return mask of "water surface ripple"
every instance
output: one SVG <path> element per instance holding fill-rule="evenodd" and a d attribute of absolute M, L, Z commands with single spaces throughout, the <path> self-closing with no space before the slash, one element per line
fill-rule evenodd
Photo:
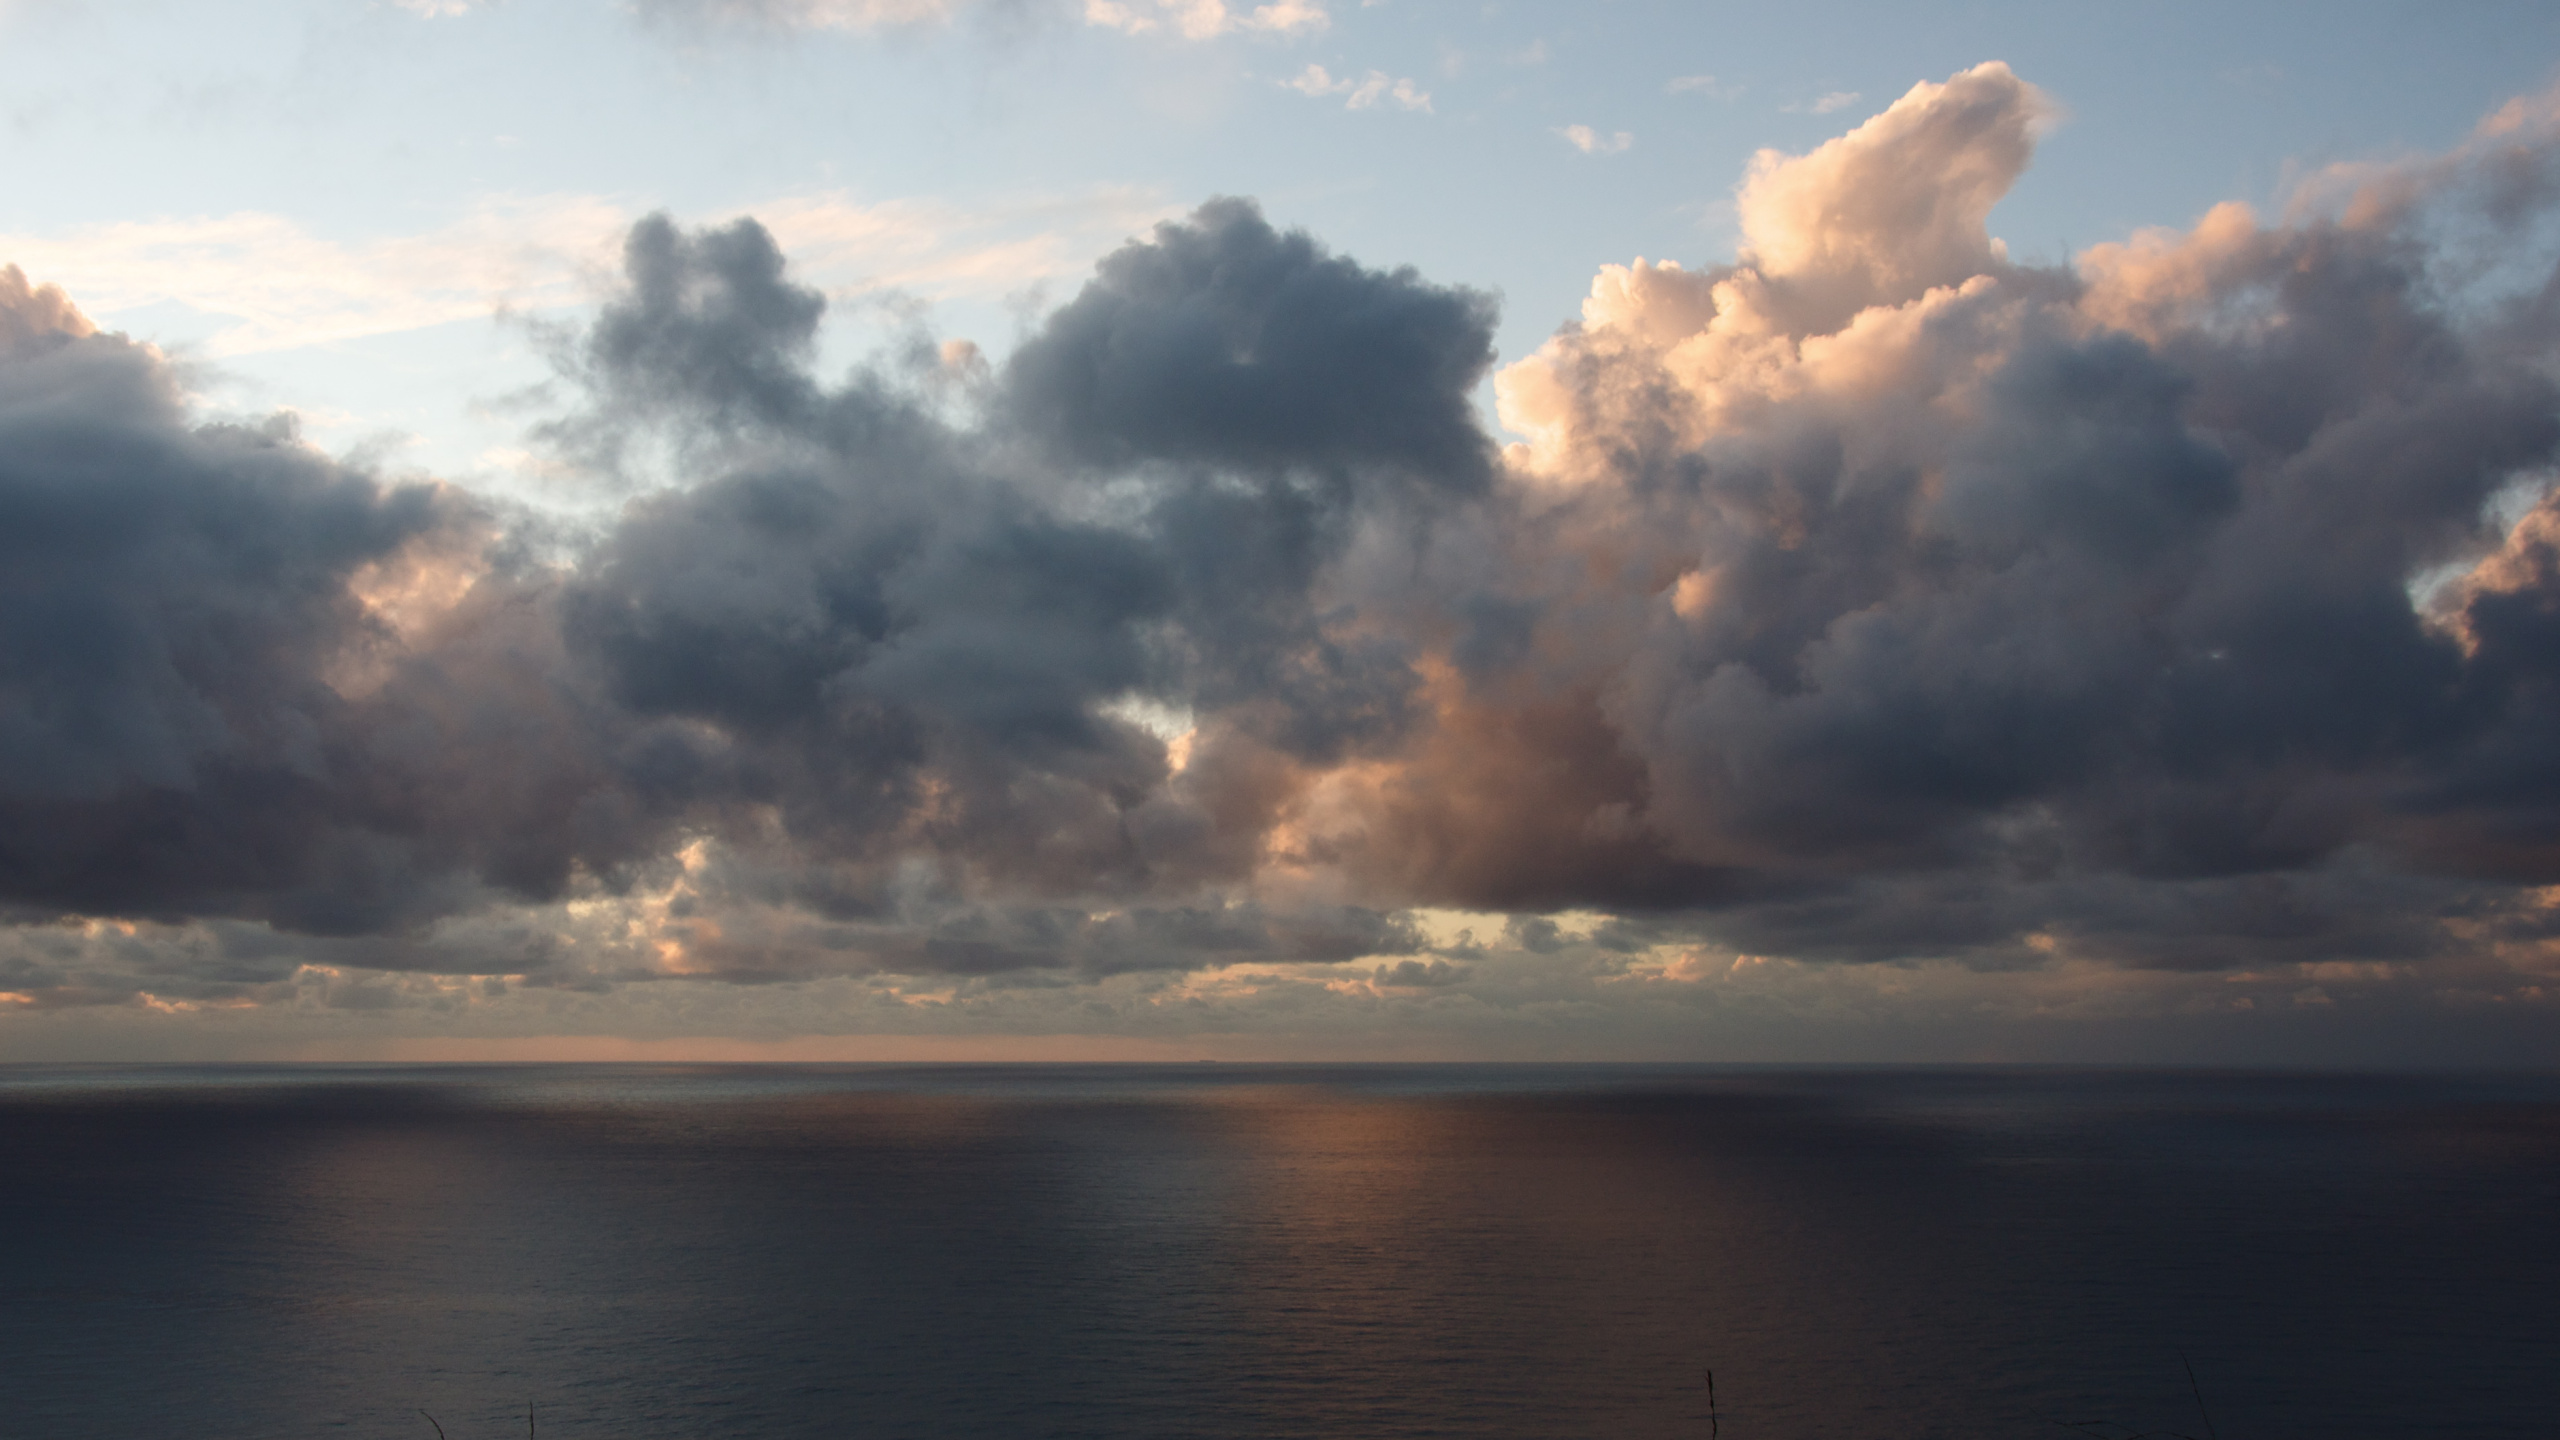
<path fill-rule="evenodd" d="M 1708 1370 L 1724 1438 L 2057 1436 L 2056 1419 L 2204 1433 L 2183 1354 L 2222 1437 L 2551 1436 L 2560 1407 L 2560 1079 L 2054 1071 L 1208 1065 L 1168 1066 L 0 1068 L 0 1434 L 49 1438 L 365 1436 L 469 1440 L 521 1435 L 532 1402 L 545 1440 L 792 1440 L 796 1437 L 1697 1437 L 1708 1433 Z"/>

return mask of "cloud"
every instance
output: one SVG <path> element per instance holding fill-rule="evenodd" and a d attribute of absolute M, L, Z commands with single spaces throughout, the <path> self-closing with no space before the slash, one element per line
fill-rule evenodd
<path fill-rule="evenodd" d="M 1675 77 L 1664 84 L 1665 94 L 1699 93 L 1713 99 L 1733 100 L 1743 93 L 1744 86 L 1722 81 L 1710 73 Z"/>
<path fill-rule="evenodd" d="M 971 0 L 636 0 L 635 10 L 646 18 L 791 30 L 837 30 L 858 32 L 948 23 L 974 7 Z"/>
<path fill-rule="evenodd" d="M 1331 25 L 1328 13 L 1316 0 L 1278 0 L 1237 13 L 1221 0 L 1084 0 L 1083 16 L 1087 24 L 1135 34 L 1162 31 L 1196 41 L 1239 32 L 1290 36 L 1320 33 Z"/>
<path fill-rule="evenodd" d="M 1916 975 L 1930 1014 L 2125 1016 L 2547 1003 L 2560 881 L 2560 298 L 2546 224 L 2560 195 L 2560 103 L 2521 102 L 2448 154 L 2314 174 L 2276 219 L 2233 206 L 2044 267 L 2015 263 L 1987 226 L 2056 110 L 2037 89 L 1995 63 L 1926 85 L 1809 153 L 1759 155 L 1738 188 L 1735 262 L 1606 266 L 1576 322 L 1493 380 L 1514 444 L 1497 452 L 1471 401 L 1493 364 L 1489 299 L 1343 256 L 1223 199 L 1118 248 L 1003 360 L 919 339 L 846 378 L 814 368 L 829 297 L 794 256 L 868 244 L 869 211 L 630 226 L 605 303 L 557 346 L 568 408 L 543 431 L 560 462 L 621 472 L 630 504 L 590 534 L 563 537 L 447 487 L 394 484 L 267 430 L 194 425 L 162 362 L 13 272 L 0 292 L 0 489 L 14 590 L 0 634 L 0 893 L 25 916 L 0 981 L 28 1007 L 96 1002 L 321 1004 L 332 973 L 476 974 L 567 994 L 685 979 L 835 985 L 867 1014 L 1022 1017 L 1065 984 L 1135 1033 L 1195 1004 L 1247 1026 L 1379 1005 L 1499 1029 L 1587 1005 L 1637 1029 L 1750 1013 L 1871 1012 Z M 1357 94 L 1315 66 L 1299 89 Z M 1434 909 L 1487 916 L 1456 936 Z"/>
<path fill-rule="evenodd" d="M 857 33 L 947 26 L 972 15 L 1008 8 L 994 0 L 638 0 L 638 13 L 655 20 L 785 31 L 833 31 Z M 1160 34 L 1197 41 L 1238 33 L 1293 37 L 1320 33 L 1330 26 L 1330 16 L 1319 0 L 1281 0 L 1235 9 L 1223 0 L 1082 0 L 1075 12 L 1086 25 L 1133 34 Z"/>
<path fill-rule="evenodd" d="M 1473 494 L 1491 483 L 1488 447 L 1464 398 L 1490 360 L 1491 307 L 1480 295 L 1429 285 L 1408 270 L 1381 274 L 1327 253 L 1308 236 L 1273 231 L 1249 202 L 1216 199 L 1190 217 L 1104 259 L 1094 279 L 1013 356 L 1007 367 L 1009 409 L 1025 427 L 1089 462 L 1124 465 L 1157 458 L 1279 471 L 1298 466 L 1374 485 L 1370 471 L 1425 490 Z"/>
<path fill-rule="evenodd" d="M 1997 65 L 1976 68 L 1942 85 L 1922 84 L 1873 120 L 1799 158 L 1762 150 L 1736 199 L 1753 272 L 1783 278 L 1787 289 L 1827 311 L 1794 319 L 1808 333 L 1819 333 L 1884 300 L 1900 303 L 1992 271 L 1999 257 L 1984 228 L 1991 208 L 2025 169 L 2038 133 L 2056 113 L 2049 99 Z"/>
<path fill-rule="evenodd" d="M 1350 94 L 1346 102 L 1346 109 L 1370 108 L 1385 99 L 1408 111 L 1432 112 L 1432 96 L 1418 88 L 1410 78 L 1401 77 L 1391 80 L 1381 72 L 1370 71 Z"/>
<path fill-rule="evenodd" d="M 320 236 L 283 217 L 258 213 L 90 226 L 52 235 L 0 235 L 0 251 L 79 294 L 94 311 L 109 316 L 174 301 L 221 323 L 204 348 L 213 357 L 255 354 L 519 312 L 567 308 L 591 297 L 591 276 L 612 266 L 615 244 L 637 217 L 618 202 L 598 196 L 558 195 L 491 200 L 452 224 L 421 234 L 349 242 Z M 1002 296 L 1082 269 L 1094 255 L 1163 216 L 1166 206 L 1135 190 L 1108 188 L 1081 195 L 1018 197 L 975 208 L 904 199 L 865 204 L 833 191 L 784 197 L 757 207 L 811 275 L 839 298 L 892 289 L 929 299 Z"/>
<path fill-rule="evenodd" d="M 1790 113 L 1806 113 L 1816 115 L 1827 115 L 1849 107 L 1862 97 L 1858 92 L 1835 91 L 1826 93 L 1810 102 L 1792 103 L 1781 108 Z"/>
<path fill-rule="evenodd" d="M 1285 87 L 1311 97 L 1318 97 L 1348 92 L 1354 83 L 1347 80 L 1337 80 L 1320 64 L 1311 63 L 1297 76 L 1280 83 Z"/>
<path fill-rule="evenodd" d="M 1635 140 L 1631 133 L 1622 131 L 1609 135 L 1600 134 L 1588 126 L 1576 124 L 1562 128 L 1557 133 L 1582 153 L 1604 155 L 1621 153 L 1630 148 Z"/>
<path fill-rule="evenodd" d="M 468 500 L 438 486 L 386 484 L 311 452 L 281 423 L 259 428 L 188 425 L 172 375 L 156 354 L 88 326 L 56 291 L 32 289 L 15 267 L 0 269 L 0 443 L 11 457 L 0 483 L 12 601 L 0 626 L 0 738 L 0 846 L 8 855 L 0 895 L 21 904 L 140 916 L 244 914 L 317 930 L 400 922 L 414 897 L 382 876 L 399 858 L 362 840 L 358 811 L 400 804 L 381 789 L 400 767 L 370 767 L 366 707 L 332 684 L 389 639 L 387 622 L 366 603 L 366 584 L 468 543 L 478 519 Z M 434 847 L 452 838 L 415 815 L 402 844 Z M 421 757 L 430 768 L 461 756 Z"/>
<path fill-rule="evenodd" d="M 1323 66 L 1311 63 L 1297 76 L 1280 84 L 1312 98 L 1340 94 L 1346 96 L 1345 108 L 1355 110 L 1371 108 L 1386 100 L 1408 111 L 1431 112 L 1431 96 L 1418 88 L 1411 78 L 1391 78 L 1383 72 L 1372 70 L 1359 80 L 1333 77 Z"/>
<path fill-rule="evenodd" d="M 794 280 L 770 231 L 752 221 L 688 232 L 657 216 L 631 230 L 618 293 L 560 357 L 586 408 L 552 427 L 556 443 L 607 466 L 654 436 L 689 474 L 683 487 L 646 494 L 567 562 L 549 561 L 466 496 L 432 486 L 388 486 L 301 446 L 288 430 L 189 429 L 165 364 L 9 272 L 5 490 L 27 603 L 12 609 L 0 837 L 12 836 L 0 898 L 29 912 L 239 920 L 368 939 L 361 964 L 408 969 L 439 962 L 418 934 L 507 904 L 664 902 L 661 943 L 579 946 L 578 973 L 784 976 L 838 968 L 969 974 L 1181 964 L 1215 953 L 1346 956 L 1410 946 L 1380 912 L 1306 897 L 1268 912 L 1248 887 L 1276 784 L 1390 743 L 1413 716 L 1408 646 L 1365 631 L 1329 581 L 1354 553 L 1484 494 L 1494 467 L 1468 398 L 1490 363 L 1491 309 L 1476 295 L 1363 269 L 1227 200 L 1124 249 L 981 386 L 986 424 L 955 430 L 933 397 L 871 374 L 831 387 L 810 374 L 823 294 Z M 544 973 L 552 943 L 508 942 L 507 972 Z M 1195 717 L 1172 744 L 1134 714 Z"/>
<path fill-rule="evenodd" d="M 2000 66 L 1914 91 L 1857 130 L 1802 157 L 1762 155 L 1742 189 L 1743 263 L 1703 273 L 1643 264 L 1604 272 L 1579 327 L 1499 379 L 1507 419 L 1532 437 L 1515 462 L 1549 486 L 1548 534 L 1587 530 L 1619 573 L 1652 576 L 1653 619 L 1639 621 L 1605 590 L 1546 596 L 1544 610 L 1622 635 L 1591 702 L 1651 783 L 1624 801 L 1678 854 L 1773 875 L 1858 874 L 1849 899 L 1817 881 L 1807 900 L 1752 901 L 1735 914 L 1778 918 L 1793 953 L 1994 952 L 2032 934 L 2145 963 L 2226 963 L 2288 943 L 2381 945 L 2410 956 L 2447 944 L 2447 914 L 2497 902 L 2477 885 L 2520 874 L 2440 850 L 2441 766 L 2504 729 L 2489 714 L 2538 703 L 2538 682 L 2490 682 L 2453 622 L 2419 612 L 2406 582 L 2421 567 L 2495 552 L 2483 502 L 2551 463 L 2555 397 L 2501 358 L 2551 343 L 2525 309 L 2479 329 L 2426 299 L 2432 252 L 2410 234 L 2422 207 L 2377 208 L 2411 184 L 2451 204 L 2482 161 L 2516 172 L 2549 165 L 2547 127 L 2455 166 L 2376 172 L 2332 210 L 2272 229 L 2225 210 L 2191 234 L 2093 250 L 2073 273 L 2014 267 L 1983 226 L 2052 106 Z M 2455 892 L 2403 895 L 2405 927 L 2363 917 L 2330 876 L 2379 854 L 2415 873 L 2465 876 Z M 1904 902 L 1864 889 L 1890 873 L 1910 876 Z M 2472 812 L 2492 832 L 2520 835 L 2533 825 Z"/>
<path fill-rule="evenodd" d="M 247 354 L 479 318 L 508 303 L 529 308 L 569 304 L 580 297 L 579 266 L 609 258 L 611 240 L 629 221 L 613 204 L 590 196 L 489 202 L 458 222 L 427 234 L 349 244 L 318 236 L 282 217 L 258 213 L 87 226 L 60 235 L 0 235 L 0 250 L 82 294 L 86 304 L 106 315 L 174 300 L 231 321 L 206 348 L 215 355 Z"/>

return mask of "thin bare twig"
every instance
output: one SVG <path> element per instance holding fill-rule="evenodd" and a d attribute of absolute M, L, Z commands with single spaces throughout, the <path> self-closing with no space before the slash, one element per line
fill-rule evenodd
<path fill-rule="evenodd" d="M 429 1420 L 430 1425 L 434 1428 L 440 1440 L 445 1440 L 445 1433 L 432 1415 L 420 1408 L 419 1413 Z"/>
<path fill-rule="evenodd" d="M 2183 1432 L 2174 1432 L 2165 1430 L 2133 1432 L 2128 1427 L 2108 1421 L 2067 1422 L 2048 1416 L 2040 1417 L 2055 1425 L 2098 1440 L 2197 1440 Z"/>
<path fill-rule="evenodd" d="M 1717 1412 L 1713 1372 L 1711 1368 L 1706 1371 L 1707 1394 L 1710 1407 L 1710 1440 L 1716 1440 L 1720 1430 L 1720 1423 Z"/>
<path fill-rule="evenodd" d="M 2206 1409 L 2192 1364 L 2184 1352 L 2180 1352 L 2180 1358 L 2190 1380 L 2191 1388 L 2207 1428 L 2209 1440 L 2218 1440 L 2218 1435 Z"/>

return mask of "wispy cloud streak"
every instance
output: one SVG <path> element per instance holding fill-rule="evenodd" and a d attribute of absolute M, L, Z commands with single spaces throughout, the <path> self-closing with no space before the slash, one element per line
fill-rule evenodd
<path fill-rule="evenodd" d="M 501 311 L 555 310 L 585 305 L 636 216 L 629 207 L 606 197 L 571 195 L 492 200 L 453 224 L 422 234 L 346 241 L 321 236 L 284 217 L 257 212 L 93 226 L 51 235 L 0 235 L 0 253 L 80 294 L 88 307 L 105 316 L 172 302 L 205 314 L 219 326 L 204 349 L 214 357 L 245 355 L 487 318 Z M 940 202 L 861 202 L 837 193 L 786 197 L 755 207 L 771 229 L 793 247 L 809 277 L 840 298 L 892 289 L 931 299 L 1004 296 L 1036 283 L 1070 277 L 1119 240 L 1164 216 L 1167 207 L 1140 191 L 1115 189 L 1074 196 L 1032 197 L 972 210 Z"/>

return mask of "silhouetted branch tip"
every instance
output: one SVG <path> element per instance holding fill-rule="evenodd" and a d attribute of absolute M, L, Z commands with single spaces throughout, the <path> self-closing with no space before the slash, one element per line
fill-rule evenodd
<path fill-rule="evenodd" d="M 2218 1440 L 2218 1435 L 2207 1411 L 2192 1364 L 2184 1352 L 2180 1352 L 2181 1361 L 2186 1371 L 2200 1414 L 2206 1425 L 2208 1440 Z"/>

